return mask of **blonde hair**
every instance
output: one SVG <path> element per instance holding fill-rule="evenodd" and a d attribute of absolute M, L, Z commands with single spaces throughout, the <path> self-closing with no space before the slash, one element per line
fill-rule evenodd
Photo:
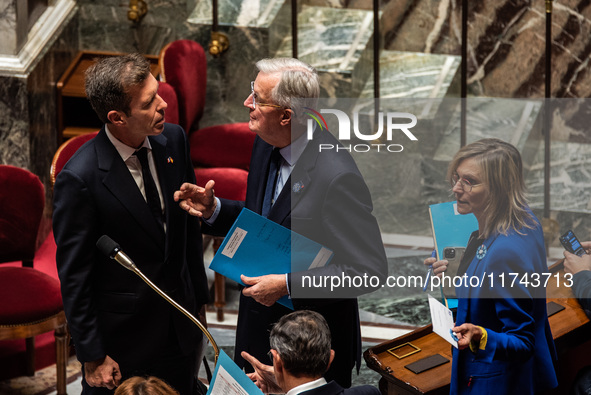
<path fill-rule="evenodd" d="M 151 376 L 146 378 L 146 377 L 135 376 L 127 379 L 115 390 L 115 395 L 179 395 L 179 393 L 164 381 L 156 377 Z"/>
<path fill-rule="evenodd" d="M 512 145 L 499 139 L 493 138 L 479 140 L 465 146 L 458 151 L 448 166 L 447 178 L 451 181 L 461 162 L 469 158 L 474 159 L 479 166 L 483 177 L 483 182 L 489 191 L 488 200 L 484 212 L 484 226 L 480 236 L 486 238 L 496 233 L 506 235 L 510 229 L 523 235 L 522 228 L 534 229 L 537 221 L 528 208 L 526 196 L 522 162 L 519 151 Z"/>

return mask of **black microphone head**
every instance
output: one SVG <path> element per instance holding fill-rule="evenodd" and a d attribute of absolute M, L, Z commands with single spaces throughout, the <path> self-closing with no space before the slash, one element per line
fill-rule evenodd
<path fill-rule="evenodd" d="M 120 249 L 119 243 L 117 243 L 108 236 L 104 235 L 97 240 L 96 246 L 103 254 L 113 259 L 117 253 Z"/>

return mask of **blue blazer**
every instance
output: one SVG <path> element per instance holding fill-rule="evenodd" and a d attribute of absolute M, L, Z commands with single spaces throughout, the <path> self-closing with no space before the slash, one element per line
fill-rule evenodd
<path fill-rule="evenodd" d="M 467 270 L 466 276 L 473 281 L 472 286 L 457 288 L 458 302 L 456 325 L 471 323 L 487 329 L 488 339 L 485 349 L 474 353 L 468 348 L 460 351 L 454 347 L 452 367 L 451 393 L 504 394 L 530 394 L 555 387 L 557 383 L 554 365 L 556 354 L 547 316 L 544 283 L 544 277 L 540 277 L 542 284 L 532 285 L 538 274 L 547 272 L 546 256 L 541 225 L 536 221 L 536 229 L 522 229 L 522 235 L 512 231 L 506 235 L 492 235 L 484 241 L 485 251 L 478 251 Z M 513 276 L 508 273 L 518 273 L 518 278 L 512 286 Z M 485 281 L 476 287 L 476 278 Z M 520 279 L 529 280 L 528 284 Z"/>
<path fill-rule="evenodd" d="M 108 138 L 104 129 L 75 153 L 58 175 L 54 190 L 53 228 L 57 245 L 57 264 L 64 306 L 78 359 L 82 362 L 93 361 L 109 355 L 119 364 L 123 374 L 129 374 L 154 362 L 157 355 L 166 355 L 171 337 L 176 336 L 183 351 L 189 352 L 196 349 L 201 334 L 192 322 L 166 302 L 138 277 L 98 251 L 95 245 L 99 237 L 105 234 L 120 244 L 122 249 L 151 280 L 191 313 L 196 314 L 209 297 L 202 257 L 202 243 L 199 221 L 182 210 L 173 199 L 173 194 L 185 182 L 196 182 L 185 132 L 178 125 L 166 124 L 161 135 L 149 137 L 166 209 L 166 234 L 157 223 L 123 160 Z"/>
<path fill-rule="evenodd" d="M 302 276 L 307 274 L 324 275 L 339 275 L 344 271 L 350 274 L 377 276 L 383 281 L 387 273 L 387 262 L 378 224 L 372 213 L 372 202 L 370 193 L 355 163 L 349 153 L 343 149 L 319 152 L 320 144 L 335 146 L 341 144 L 327 130 L 315 134 L 313 140 L 309 141 L 279 196 L 269 212 L 268 218 L 333 250 L 335 255 L 328 265 L 308 272 L 290 274 L 290 283 L 295 309 L 311 309 L 323 315 L 330 327 L 335 358 L 326 376 L 327 380 L 336 379 L 343 385 L 347 385 L 355 362 L 360 363 L 361 353 L 361 342 L 357 295 L 368 291 L 358 288 L 348 289 L 347 298 L 330 298 L 306 295 L 302 299 L 302 292 L 308 292 L 301 287 Z M 240 351 L 246 351 L 260 360 L 266 361 L 269 348 L 269 331 L 279 318 L 292 311 L 276 303 L 270 307 L 263 306 L 251 298 L 241 295 L 236 340 L 235 360 L 240 367 L 246 363 L 240 356 Z M 261 214 L 268 167 L 273 147 L 257 137 L 253 147 L 245 202 L 222 200 L 221 211 L 211 231 L 224 236 L 243 207 Z"/>

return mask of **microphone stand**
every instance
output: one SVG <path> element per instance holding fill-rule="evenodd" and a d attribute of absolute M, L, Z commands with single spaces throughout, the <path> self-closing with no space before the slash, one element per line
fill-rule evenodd
<path fill-rule="evenodd" d="M 214 348 L 214 361 L 217 365 L 219 354 L 219 348 L 216 343 L 211 334 L 203 325 L 203 324 L 184 308 L 162 291 L 149 279 L 143 274 L 135 264 L 121 249 L 119 245 L 106 235 L 102 235 L 96 243 L 96 245 L 99 250 L 110 258 L 115 260 L 125 268 L 133 272 L 137 275 L 148 285 L 162 297 L 192 321 L 206 336 Z"/>
<path fill-rule="evenodd" d="M 202 323 L 184 308 L 171 298 L 165 293 L 161 290 L 149 279 L 139 270 L 135 264 L 130 268 L 123 264 L 121 265 L 132 271 L 137 275 L 148 285 L 161 296 L 172 305 L 181 312 L 195 324 L 206 336 L 212 345 L 214 352 L 214 366 L 217 365 L 219 354 L 219 349 L 217 344 L 213 338 L 210 332 L 204 327 Z"/>

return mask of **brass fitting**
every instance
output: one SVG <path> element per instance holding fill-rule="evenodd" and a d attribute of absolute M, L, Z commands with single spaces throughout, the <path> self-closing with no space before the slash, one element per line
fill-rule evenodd
<path fill-rule="evenodd" d="M 139 23 L 148 11 L 148 6 L 144 0 L 130 0 L 129 7 L 127 14 L 129 20 L 135 23 Z"/>
<path fill-rule="evenodd" d="M 229 40 L 227 36 L 223 33 L 212 31 L 211 34 L 211 40 L 209 44 L 209 52 L 212 56 L 216 57 L 220 55 L 228 49 L 229 45 Z"/>

